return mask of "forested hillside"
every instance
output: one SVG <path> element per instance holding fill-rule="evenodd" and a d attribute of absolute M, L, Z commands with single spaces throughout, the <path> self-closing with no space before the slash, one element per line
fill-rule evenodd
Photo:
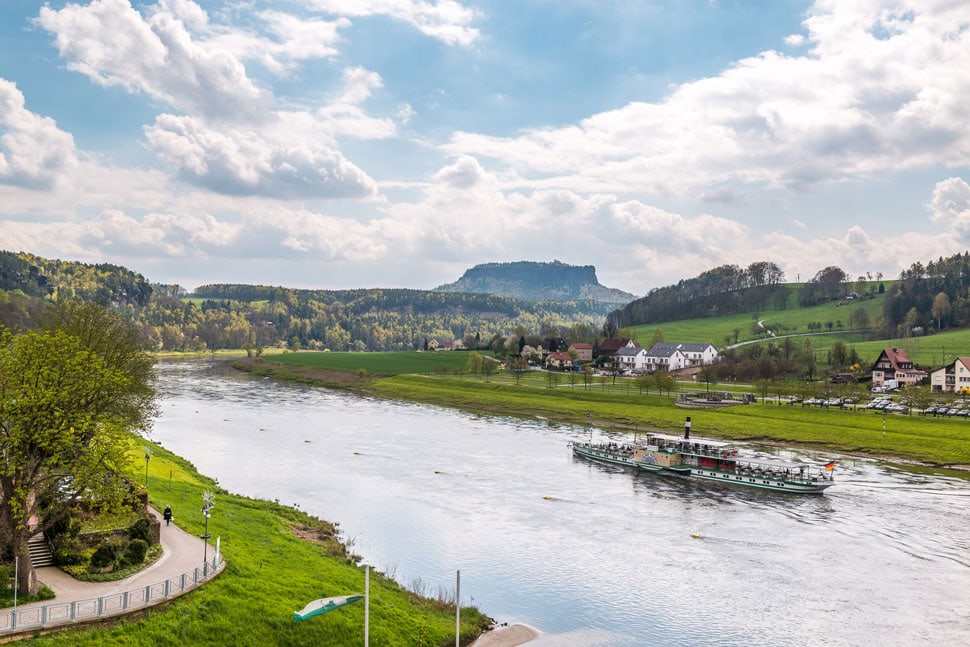
<path fill-rule="evenodd" d="M 606 333 L 633 326 L 806 306 L 886 291 L 882 316 L 855 322 L 850 311 L 844 323 L 851 328 L 877 326 L 884 337 L 911 337 L 970 325 L 970 252 L 910 266 L 896 281 L 883 283 L 881 274 L 860 276 L 854 282 L 838 267 L 823 268 L 807 284 L 786 284 L 779 266 L 769 262 L 754 263 L 746 268 L 730 265 L 714 268 L 677 284 L 653 290 L 646 296 L 610 313 L 603 302 L 587 300 L 559 301 L 523 301 L 495 295 L 398 289 L 300 290 L 282 287 L 227 284 L 202 286 L 192 296 L 179 286 L 152 283 L 133 270 L 109 264 L 85 264 L 0 251 L 0 324 L 12 328 L 26 328 L 47 299 L 73 298 L 107 304 L 136 324 L 151 347 L 161 350 L 192 350 L 281 346 L 338 350 L 401 350 L 422 348 L 428 340 L 463 341 L 467 347 L 490 347 L 501 351 L 509 338 L 526 337 L 530 345 L 542 338 L 560 336 L 568 341 L 597 342 Z"/>
<path fill-rule="evenodd" d="M 929 261 L 925 266 L 919 262 L 913 263 L 909 269 L 902 272 L 899 280 L 887 292 L 884 303 L 883 314 L 887 335 L 904 336 L 925 334 L 932 331 L 950 328 L 964 328 L 970 326 L 970 252 L 964 252 L 945 259 L 941 257 L 935 261 Z"/>
<path fill-rule="evenodd" d="M 651 290 L 647 295 L 624 306 L 609 315 L 609 325 L 619 328 L 678 320 L 721 316 L 762 309 L 769 305 L 778 309 L 786 307 L 790 297 L 790 288 L 783 284 L 785 274 L 774 262 L 753 262 L 747 269 L 734 265 L 724 265 L 706 271 L 694 278 L 681 280 L 676 284 Z"/>
<path fill-rule="evenodd" d="M 600 284 L 594 266 L 575 266 L 556 261 L 548 263 L 522 261 L 507 263 L 491 263 L 478 265 L 466 271 L 458 281 L 437 287 L 435 291 L 493 294 L 527 301 L 568 301 L 587 300 L 613 304 L 626 303 L 635 298 L 632 294 L 613 288 L 608 288 Z"/>
<path fill-rule="evenodd" d="M 25 254 L 4 254 L 0 281 L 0 323 L 9 327 L 26 327 L 46 298 L 74 298 L 108 304 L 136 324 L 151 347 L 161 350 L 196 350 L 279 346 L 340 350 L 412 350 L 422 348 L 431 338 L 443 342 L 460 340 L 468 347 L 503 348 L 509 335 L 560 336 L 571 340 L 595 341 L 610 306 L 593 301 L 525 302 L 499 296 L 397 289 L 349 290 L 300 290 L 281 287 L 226 284 L 203 286 L 191 295 L 177 285 L 151 284 L 139 274 L 122 267 L 54 261 Z"/>

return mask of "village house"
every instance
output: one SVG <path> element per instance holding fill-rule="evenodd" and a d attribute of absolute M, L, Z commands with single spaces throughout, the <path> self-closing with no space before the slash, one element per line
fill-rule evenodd
<path fill-rule="evenodd" d="M 562 351 L 550 352 L 545 361 L 546 368 L 568 370 L 573 366 L 571 355 L 568 352 Z"/>
<path fill-rule="evenodd" d="M 575 354 L 575 361 L 578 363 L 583 363 L 592 361 L 593 357 L 593 345 L 588 343 L 580 342 L 576 342 L 569 346 L 568 350 Z"/>
<path fill-rule="evenodd" d="M 641 347 L 624 347 L 619 349 L 614 353 L 613 358 L 614 367 L 619 370 L 624 371 L 641 372 L 646 369 L 646 350 Z"/>
<path fill-rule="evenodd" d="M 651 372 L 659 370 L 671 371 L 687 367 L 706 365 L 715 363 L 719 357 L 717 349 L 710 343 L 674 343 L 660 342 L 652 346 L 646 353 L 646 369 Z"/>
<path fill-rule="evenodd" d="M 603 340 L 595 345 L 593 349 L 593 356 L 596 358 L 607 357 L 611 357 L 622 347 L 634 348 L 639 346 L 633 340 L 624 338 L 609 338 Z"/>
<path fill-rule="evenodd" d="M 951 363 L 931 373 L 931 392 L 953 393 L 957 393 L 964 389 L 970 389 L 970 357 L 959 357 Z"/>
<path fill-rule="evenodd" d="M 898 386 L 918 384 L 928 377 L 927 372 L 914 367 L 913 363 L 908 357 L 904 349 L 890 348 L 882 351 L 872 367 L 872 387 L 883 387 L 887 381 L 895 381 Z"/>

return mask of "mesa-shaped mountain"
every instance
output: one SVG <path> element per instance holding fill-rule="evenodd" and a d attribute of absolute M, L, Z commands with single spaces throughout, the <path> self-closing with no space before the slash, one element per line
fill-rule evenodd
<path fill-rule="evenodd" d="M 455 282 L 437 287 L 434 291 L 493 294 L 528 301 L 574 301 L 589 300 L 603 303 L 624 304 L 634 300 L 636 296 L 621 290 L 604 286 L 599 283 L 594 265 L 578 266 L 566 264 L 559 261 L 549 262 L 520 261 L 504 263 L 489 263 L 477 265 L 468 270 Z"/>

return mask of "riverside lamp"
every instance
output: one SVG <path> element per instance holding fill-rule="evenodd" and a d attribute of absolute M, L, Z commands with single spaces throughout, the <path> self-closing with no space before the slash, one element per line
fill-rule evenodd
<path fill-rule="evenodd" d="M 148 487 L 148 475 L 149 463 L 151 452 L 150 447 L 146 446 L 145 451 L 146 472 L 145 483 L 145 489 L 147 493 Z"/>
<path fill-rule="evenodd" d="M 205 533 L 201 537 L 204 541 L 204 569 L 207 574 L 207 549 L 208 545 L 207 541 L 211 536 L 208 530 L 208 524 L 211 510 L 214 506 L 214 494 L 207 490 L 202 495 L 204 503 L 202 509 L 205 521 Z"/>

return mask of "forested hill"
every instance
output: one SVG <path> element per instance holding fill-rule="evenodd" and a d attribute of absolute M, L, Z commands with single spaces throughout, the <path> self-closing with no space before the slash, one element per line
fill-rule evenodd
<path fill-rule="evenodd" d="M 0 252 L 0 326 L 15 329 L 30 328 L 46 301 L 53 299 L 77 299 L 105 304 L 136 325 L 151 349 L 187 351 L 271 347 L 327 349 L 335 351 L 412 350 L 423 348 L 432 338 L 440 344 L 461 341 L 466 348 L 503 349 L 514 331 L 516 343 L 523 336 L 536 346 L 542 337 L 562 337 L 571 341 L 596 341 L 611 304 L 592 301 L 522 301 L 494 295 L 399 289 L 313 290 L 254 285 L 226 284 L 202 286 L 192 295 L 179 286 L 154 283 L 126 268 L 106 264 L 96 265 L 40 258 L 29 254 Z"/>
<path fill-rule="evenodd" d="M 570 301 L 589 300 L 612 304 L 626 303 L 634 299 L 636 295 L 601 285 L 597 279 L 595 267 L 569 265 L 556 261 L 549 263 L 521 261 L 508 263 L 491 263 L 478 265 L 466 271 L 458 281 L 435 288 L 438 292 L 458 292 L 491 294 L 529 301 Z"/>
<path fill-rule="evenodd" d="M 735 265 L 726 265 L 707 270 L 694 278 L 681 280 L 676 284 L 654 289 L 642 298 L 638 299 L 611 313 L 608 318 L 609 324 L 617 329 L 632 326 L 688 319 L 721 316 L 762 309 L 769 305 L 776 308 L 783 308 L 789 302 L 790 288 L 783 284 L 784 273 L 776 264 L 763 261 L 754 263 L 745 269 Z"/>

